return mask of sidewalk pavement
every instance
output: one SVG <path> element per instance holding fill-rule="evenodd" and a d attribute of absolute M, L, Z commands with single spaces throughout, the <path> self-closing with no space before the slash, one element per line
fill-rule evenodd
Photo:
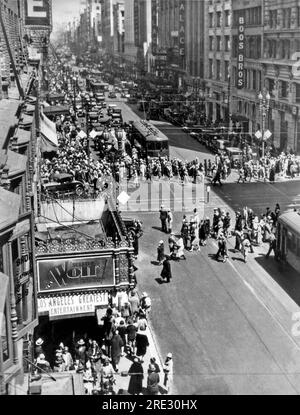
<path fill-rule="evenodd" d="M 147 352 L 144 358 L 142 365 L 144 370 L 143 389 L 143 395 L 147 395 L 147 383 L 148 369 L 150 362 L 150 358 L 155 357 L 156 361 L 160 368 L 160 382 L 159 384 L 160 394 L 166 394 L 168 393 L 166 389 L 163 385 L 164 379 L 163 365 L 164 361 L 163 361 L 159 351 L 157 343 L 149 319 L 151 319 L 151 310 L 148 320 L 148 326 L 145 333 L 147 335 L 149 342 L 149 347 L 147 348 Z M 117 394 L 125 394 L 128 389 L 130 378 L 130 376 L 121 376 L 122 372 L 128 372 L 130 367 L 133 362 L 133 358 L 126 355 L 122 357 L 118 366 L 119 370 L 117 374 L 115 374 L 116 383 L 114 389 Z M 170 386 L 169 394 L 174 394 L 174 389 L 172 383 Z"/>

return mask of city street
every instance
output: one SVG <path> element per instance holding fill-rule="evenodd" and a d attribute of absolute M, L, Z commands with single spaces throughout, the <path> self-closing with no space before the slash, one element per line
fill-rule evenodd
<path fill-rule="evenodd" d="M 176 356 L 174 373 L 174 385 L 176 393 L 191 394 L 295 394 L 300 392 L 300 347 L 300 341 L 291 334 L 293 312 L 299 311 L 300 297 L 300 286 L 296 272 L 287 266 L 279 266 L 273 259 L 265 260 L 266 246 L 255 249 L 255 254 L 251 255 L 247 264 L 243 263 L 241 255 L 233 252 L 234 239 L 230 240 L 230 260 L 225 264 L 216 262 L 213 257 L 217 250 L 216 241 L 210 240 L 208 246 L 201 249 L 201 253 L 187 253 L 187 260 L 172 264 L 173 278 L 170 284 L 161 283 L 160 275 L 161 267 L 155 265 L 156 247 L 160 239 L 164 239 L 167 251 L 167 237 L 159 231 L 159 213 L 129 213 L 143 221 L 144 235 L 141 241 L 137 275 L 140 291 L 147 291 L 152 300 L 151 322 L 163 357 L 170 351 Z M 212 207 L 219 206 L 231 211 L 247 206 L 262 214 L 268 206 L 273 208 L 278 201 L 283 211 L 299 203 L 299 180 L 275 184 L 263 183 L 238 184 L 227 182 L 223 187 L 213 187 L 209 205 L 205 205 L 205 214 L 212 217 Z M 172 157 L 190 160 L 196 157 L 201 159 L 213 157 L 206 149 L 179 128 L 166 123 L 154 122 L 170 139 Z M 182 213 L 175 213 L 174 220 L 177 224 L 175 229 L 179 235 Z M 127 116 L 133 116 L 125 103 L 119 103 Z"/>
<path fill-rule="evenodd" d="M 144 234 L 141 240 L 137 276 L 140 291 L 146 291 L 152 298 L 151 322 L 163 357 L 170 351 L 175 355 L 174 368 L 175 389 L 177 393 L 190 394 L 294 394 L 300 392 L 300 359 L 299 338 L 291 337 L 292 313 L 300 309 L 273 280 L 268 271 L 261 267 L 266 260 L 262 260 L 261 253 L 265 252 L 265 248 L 257 248 L 246 265 L 241 260 L 241 254 L 230 254 L 230 260 L 225 264 L 216 262 L 211 256 L 218 250 L 215 241 L 210 240 L 208 246 L 201 248 L 201 253 L 186 253 L 187 260 L 172 264 L 173 278 L 170 284 L 161 284 L 160 277 L 161 267 L 152 264 L 156 259 L 156 247 L 160 239 L 164 239 L 167 252 L 167 236 L 160 232 L 158 215 L 150 214 L 138 215 L 143 222 Z M 176 215 L 176 232 L 180 230 L 180 215 Z M 277 264 L 271 264 L 271 272 L 276 270 Z M 268 260 L 274 263 L 273 259 Z"/>

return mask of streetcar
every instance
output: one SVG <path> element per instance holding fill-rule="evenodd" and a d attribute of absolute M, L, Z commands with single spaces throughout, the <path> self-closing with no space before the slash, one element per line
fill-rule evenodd
<path fill-rule="evenodd" d="M 158 157 L 169 156 L 169 141 L 167 136 L 166 136 L 151 123 L 150 121 L 140 120 L 133 122 L 132 127 L 132 138 L 135 144 L 139 149 L 142 157 Z"/>
<path fill-rule="evenodd" d="M 285 261 L 300 273 L 300 213 L 292 211 L 283 214 L 278 218 L 277 229 L 277 257 L 278 257 Z"/>

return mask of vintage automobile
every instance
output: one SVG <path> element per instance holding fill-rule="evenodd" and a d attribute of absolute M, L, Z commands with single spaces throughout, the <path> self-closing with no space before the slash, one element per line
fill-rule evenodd
<path fill-rule="evenodd" d="M 72 174 L 62 173 L 56 175 L 54 181 L 42 184 L 42 194 L 57 197 L 67 195 L 73 195 L 82 196 L 84 192 L 84 183 L 80 181 L 74 180 Z"/>
<path fill-rule="evenodd" d="M 108 98 L 112 99 L 116 99 L 117 97 L 116 93 L 112 91 L 110 93 L 109 91 Z"/>

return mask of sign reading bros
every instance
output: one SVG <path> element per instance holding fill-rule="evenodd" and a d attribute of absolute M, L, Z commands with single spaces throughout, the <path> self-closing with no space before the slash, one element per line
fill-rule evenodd
<path fill-rule="evenodd" d="M 243 89 L 244 87 L 244 61 L 245 39 L 245 26 L 244 28 L 245 21 L 244 16 L 240 16 L 239 18 L 238 35 L 238 52 L 237 73 L 237 88 L 239 89 Z"/>
<path fill-rule="evenodd" d="M 51 26 L 50 9 L 50 0 L 25 0 L 25 26 Z"/>

